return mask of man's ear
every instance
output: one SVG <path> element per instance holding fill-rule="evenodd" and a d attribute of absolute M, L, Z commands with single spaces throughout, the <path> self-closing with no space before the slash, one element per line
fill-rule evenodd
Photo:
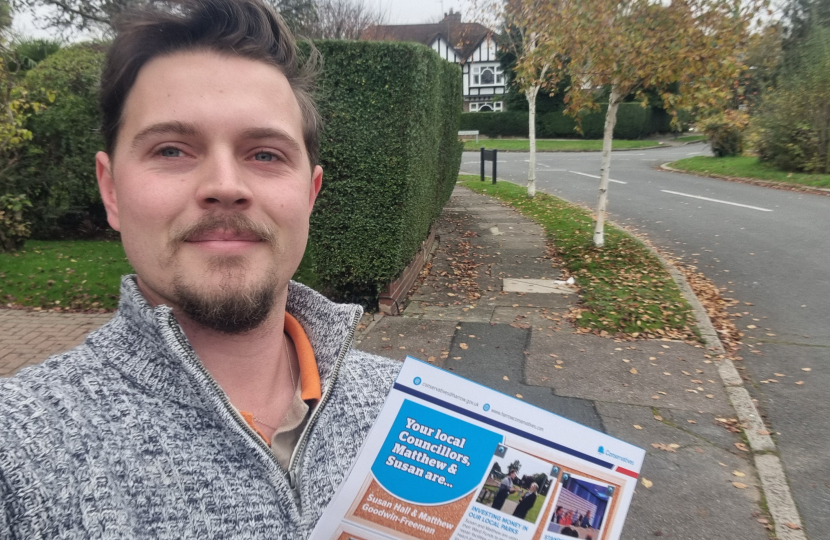
<path fill-rule="evenodd" d="M 120 231 L 120 223 L 118 211 L 117 198 L 112 171 L 112 163 L 109 155 L 102 151 L 96 153 L 96 171 L 100 194 L 106 210 L 108 222 L 114 230 Z"/>
<path fill-rule="evenodd" d="M 322 186 L 322 182 L 323 170 L 321 166 L 318 165 L 314 167 L 312 172 L 311 185 L 309 201 L 309 214 L 312 210 L 313 206 Z"/>

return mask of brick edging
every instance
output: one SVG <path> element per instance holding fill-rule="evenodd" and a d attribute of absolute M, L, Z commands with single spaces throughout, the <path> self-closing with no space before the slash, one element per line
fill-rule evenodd
<path fill-rule="evenodd" d="M 411 262 L 401 273 L 398 277 L 384 288 L 380 294 L 378 302 L 379 311 L 387 315 L 400 315 L 403 310 L 403 303 L 409 291 L 417 279 L 423 267 L 436 239 L 435 228 L 431 228 L 428 236 L 421 244 L 420 248 Z"/>

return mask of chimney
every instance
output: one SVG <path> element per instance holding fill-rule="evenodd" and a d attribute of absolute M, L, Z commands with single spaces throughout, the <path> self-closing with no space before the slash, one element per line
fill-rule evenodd
<path fill-rule="evenodd" d="M 440 22 L 445 23 L 461 23 L 461 12 L 453 12 L 452 7 L 449 12 L 450 13 L 445 13 L 445 18 Z"/>

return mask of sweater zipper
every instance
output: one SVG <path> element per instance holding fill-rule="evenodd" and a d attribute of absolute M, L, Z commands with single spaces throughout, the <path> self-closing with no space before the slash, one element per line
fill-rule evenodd
<path fill-rule="evenodd" d="M 210 374 L 195 354 L 191 347 L 186 343 L 186 339 L 172 312 L 168 316 L 168 324 L 173 331 L 179 344 L 186 353 L 191 363 L 203 376 L 237 426 L 247 433 L 257 446 L 266 454 L 272 465 L 285 477 L 285 471 L 276 459 L 271 450 L 258 434 L 245 422 L 240 419 L 229 399 L 224 391 Z"/>
<path fill-rule="evenodd" d="M 328 400 L 329 400 L 338 377 L 344 359 L 353 342 L 356 330 L 360 320 L 360 309 L 354 311 L 351 326 L 347 338 L 333 367 L 329 383 L 324 393 L 321 397 L 321 401 L 315 409 L 306 425 L 296 446 L 289 462 L 289 483 L 295 497 L 299 498 L 299 485 L 297 481 L 297 469 L 300 457 L 303 453 L 309 437 L 311 429 L 317 420 Z"/>
<path fill-rule="evenodd" d="M 353 341 L 357 326 L 360 319 L 360 311 L 356 310 L 353 316 L 352 323 L 347 338 L 334 365 L 330 381 L 319 403 L 305 427 L 290 459 L 288 473 L 277 461 L 270 448 L 250 426 L 239 418 L 226 394 L 196 356 L 191 347 L 186 344 L 186 339 L 172 312 L 168 315 L 168 323 L 174 333 L 179 344 L 186 353 L 191 362 L 204 377 L 237 426 L 247 433 L 257 446 L 267 455 L 270 462 L 284 477 L 288 477 L 290 489 L 295 500 L 299 500 L 299 486 L 297 482 L 297 467 L 299 459 L 303 452 L 312 426 L 316 421 L 325 405 L 329 399 L 338 376 L 343 361 Z"/>

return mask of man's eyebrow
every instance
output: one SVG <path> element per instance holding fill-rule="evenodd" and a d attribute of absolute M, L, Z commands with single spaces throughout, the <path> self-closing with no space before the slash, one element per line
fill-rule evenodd
<path fill-rule="evenodd" d="M 273 139 L 277 139 L 289 145 L 291 149 L 297 152 L 302 152 L 303 148 L 301 144 L 293 137 L 286 132 L 280 129 L 265 127 L 246 129 L 243 133 L 243 138 L 250 140 Z"/>
<path fill-rule="evenodd" d="M 199 130 L 196 125 L 177 121 L 172 121 L 168 122 L 163 122 L 154 124 L 142 130 L 133 138 L 132 145 L 134 148 L 139 146 L 143 140 L 152 135 L 163 134 L 176 134 L 186 136 L 193 136 L 199 134 Z"/>

